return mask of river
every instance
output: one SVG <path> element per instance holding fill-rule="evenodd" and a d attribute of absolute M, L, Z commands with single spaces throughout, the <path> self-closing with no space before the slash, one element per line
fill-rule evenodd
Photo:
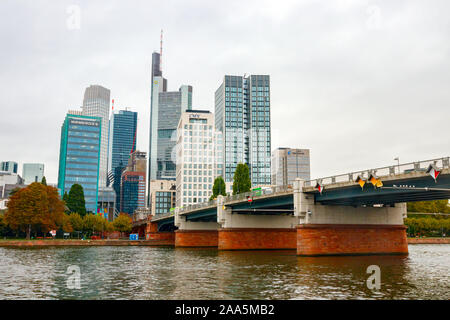
<path fill-rule="evenodd" d="M 301 257 L 297 257 L 294 251 L 220 251 L 209 249 L 183 249 L 144 247 L 56 247 L 34 248 L 0 248 L 0 299 L 446 299 L 450 299 L 450 245 L 446 244 L 409 245 L 410 254 L 406 256 Z M 366 283 L 368 277 L 367 268 L 370 264 L 379 266 L 381 273 L 381 288 L 377 290 L 368 289 Z M 70 265 L 80 269 L 80 289 L 74 288 L 72 276 L 66 273 Z"/>

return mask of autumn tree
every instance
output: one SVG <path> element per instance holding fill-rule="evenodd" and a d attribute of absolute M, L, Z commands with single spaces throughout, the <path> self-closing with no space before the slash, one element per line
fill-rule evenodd
<path fill-rule="evenodd" d="M 35 182 L 26 187 L 19 190 L 13 194 L 7 204 L 8 209 L 5 215 L 5 219 L 8 225 L 14 230 L 21 230 L 26 232 L 27 239 L 30 239 L 31 231 L 40 229 L 46 232 L 62 224 L 62 220 L 64 212 L 64 203 L 60 200 L 57 188 L 46 186 L 40 183 Z"/>
<path fill-rule="evenodd" d="M 2 236 L 6 234 L 8 230 L 8 226 L 6 222 L 5 215 L 4 213 L 0 213 L 0 235 L 2 235 Z"/>
<path fill-rule="evenodd" d="M 233 195 L 243 193 L 249 192 L 251 189 L 251 183 L 249 169 L 247 165 L 242 163 L 239 163 L 236 168 L 233 180 Z"/>

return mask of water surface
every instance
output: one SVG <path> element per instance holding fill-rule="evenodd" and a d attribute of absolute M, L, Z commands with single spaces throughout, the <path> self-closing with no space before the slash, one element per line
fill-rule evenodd
<path fill-rule="evenodd" d="M 450 299 L 450 245 L 442 244 L 426 245 L 409 245 L 410 256 L 362 256 L 340 257 L 297 257 L 294 251 L 220 251 L 208 249 L 183 249 L 140 247 L 56 247 L 34 248 L 0 248 L 0 299 L 284 299 Z M 369 276 L 366 272 L 368 265 L 378 265 L 381 270 L 381 289 L 375 292 L 367 288 L 366 281 Z M 81 273 L 81 289 L 68 289 L 67 284 L 67 268 L 72 265 L 79 266 Z"/>

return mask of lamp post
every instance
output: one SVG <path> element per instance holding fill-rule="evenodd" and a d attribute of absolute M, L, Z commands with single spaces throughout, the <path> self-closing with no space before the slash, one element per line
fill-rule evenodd
<path fill-rule="evenodd" d="M 400 173 L 400 166 L 399 157 L 397 157 L 393 159 L 396 160 L 398 165 L 398 170 L 399 172 L 397 173 Z"/>

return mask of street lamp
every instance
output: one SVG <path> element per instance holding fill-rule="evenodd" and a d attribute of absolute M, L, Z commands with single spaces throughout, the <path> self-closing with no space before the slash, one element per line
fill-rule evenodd
<path fill-rule="evenodd" d="M 398 164 L 398 170 L 399 172 L 397 173 L 400 173 L 400 166 L 399 157 L 397 157 L 392 160 L 396 160 Z"/>

